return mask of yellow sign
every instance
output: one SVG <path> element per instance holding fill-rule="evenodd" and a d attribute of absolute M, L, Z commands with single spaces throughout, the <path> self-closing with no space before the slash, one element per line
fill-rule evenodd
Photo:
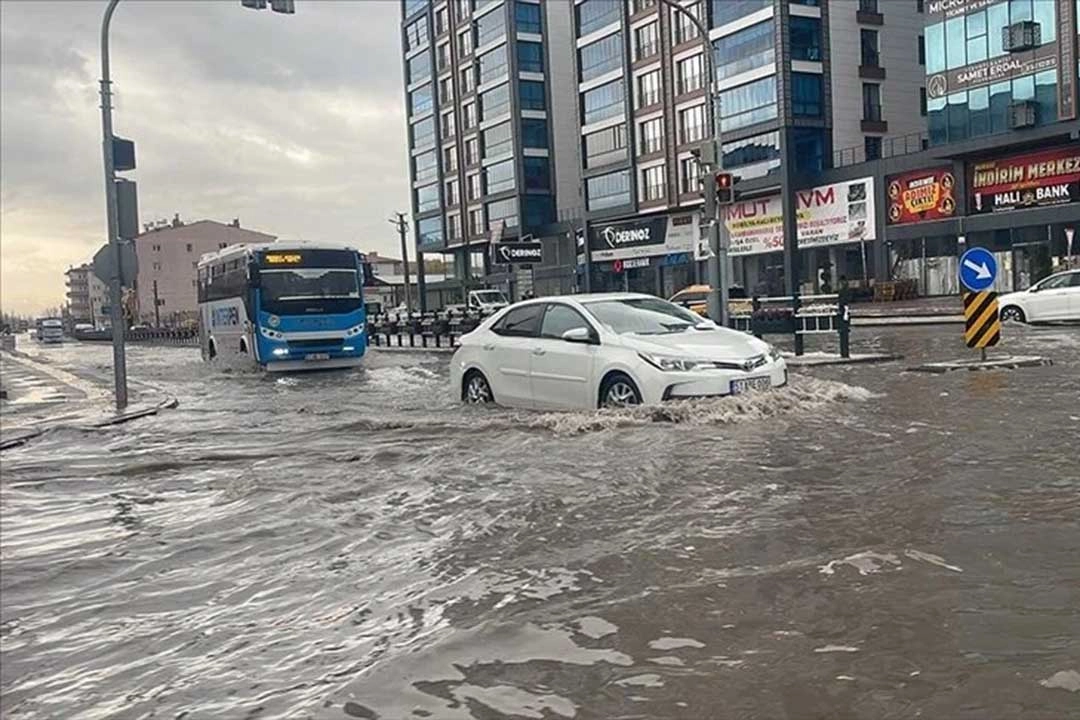
<path fill-rule="evenodd" d="M 298 253 L 273 253 L 265 255 L 265 262 L 270 265 L 283 264 L 300 264 L 302 261 L 302 256 Z"/>
<path fill-rule="evenodd" d="M 965 340 L 968 347 L 973 348 L 983 348 L 996 345 L 1000 341 L 1001 327 L 998 310 L 997 293 L 993 291 L 984 291 L 980 292 L 964 292 L 963 299 L 965 322 Z"/>

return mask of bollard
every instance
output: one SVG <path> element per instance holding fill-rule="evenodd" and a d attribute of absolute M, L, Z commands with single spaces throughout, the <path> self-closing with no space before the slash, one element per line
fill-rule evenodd
<path fill-rule="evenodd" d="M 793 328 L 794 334 L 794 349 L 796 357 L 804 355 L 804 339 L 803 334 L 799 332 L 798 323 L 798 317 L 801 307 L 801 300 L 798 291 L 793 292 L 792 305 Z"/>
<path fill-rule="evenodd" d="M 760 297 L 755 294 L 752 298 L 752 309 L 750 321 L 750 329 L 752 334 L 759 339 L 762 339 L 762 334 L 757 320 L 761 305 Z"/>
<path fill-rule="evenodd" d="M 841 357 L 845 359 L 850 359 L 850 316 L 849 307 L 842 299 L 838 306 L 837 318 L 840 350 Z"/>

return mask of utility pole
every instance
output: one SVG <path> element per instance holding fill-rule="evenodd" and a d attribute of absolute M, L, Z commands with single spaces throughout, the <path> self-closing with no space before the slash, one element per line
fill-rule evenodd
<path fill-rule="evenodd" d="M 403 258 L 405 294 L 407 312 L 412 315 L 412 303 L 410 289 L 410 281 L 409 264 L 407 242 L 407 224 L 404 213 L 398 212 L 395 217 L 388 220 L 391 224 L 396 225 L 400 240 L 400 245 Z"/>
<path fill-rule="evenodd" d="M 160 320 L 159 305 L 160 307 L 158 292 L 158 281 L 155 279 L 152 286 L 153 290 L 154 308 L 155 324 L 155 328 L 161 328 Z"/>
<path fill-rule="evenodd" d="M 119 0 L 109 0 L 103 18 L 101 32 L 101 73 L 100 88 L 102 119 L 103 151 L 108 241 L 113 257 L 113 272 L 110 281 L 110 313 L 112 332 L 115 402 L 117 410 L 122 410 L 128 405 L 128 396 L 125 349 L 124 345 L 126 326 L 122 309 L 121 266 L 121 253 L 118 234 L 118 213 L 116 201 L 116 186 L 112 121 L 111 88 L 109 48 L 109 32 L 112 17 Z"/>

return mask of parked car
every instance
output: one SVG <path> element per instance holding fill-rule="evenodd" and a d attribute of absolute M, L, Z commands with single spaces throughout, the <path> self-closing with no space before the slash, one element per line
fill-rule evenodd
<path fill-rule="evenodd" d="M 551 297 L 517 303 L 485 320 L 477 329 L 463 336 L 450 364 L 452 392 L 466 403 L 497 403 L 506 406 L 553 409 L 585 409 L 659 403 L 669 400 L 728 395 L 783 386 L 787 381 L 787 367 L 778 350 L 755 337 L 719 326 L 673 303 L 645 294 L 615 293 Z"/>
<path fill-rule="evenodd" d="M 1033 322 L 1058 321 L 1080 321 L 1080 268 L 1051 275 L 1036 283 L 1026 290 L 1000 295 L 998 301 L 1002 321 Z"/>
<path fill-rule="evenodd" d="M 712 288 L 708 285 L 691 285 L 681 290 L 670 298 L 670 302 L 684 307 L 704 317 L 708 316 L 708 295 Z M 736 314 L 750 313 L 752 302 L 746 298 L 745 290 L 739 286 L 734 286 L 729 289 L 729 313 Z"/>

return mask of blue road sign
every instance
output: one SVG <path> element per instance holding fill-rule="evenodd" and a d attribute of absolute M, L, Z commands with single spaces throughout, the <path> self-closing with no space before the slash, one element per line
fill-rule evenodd
<path fill-rule="evenodd" d="M 992 253 L 982 247 L 972 247 L 962 255 L 959 265 L 959 279 L 966 288 L 973 292 L 979 292 L 989 289 L 993 284 L 997 274 L 997 263 Z"/>

